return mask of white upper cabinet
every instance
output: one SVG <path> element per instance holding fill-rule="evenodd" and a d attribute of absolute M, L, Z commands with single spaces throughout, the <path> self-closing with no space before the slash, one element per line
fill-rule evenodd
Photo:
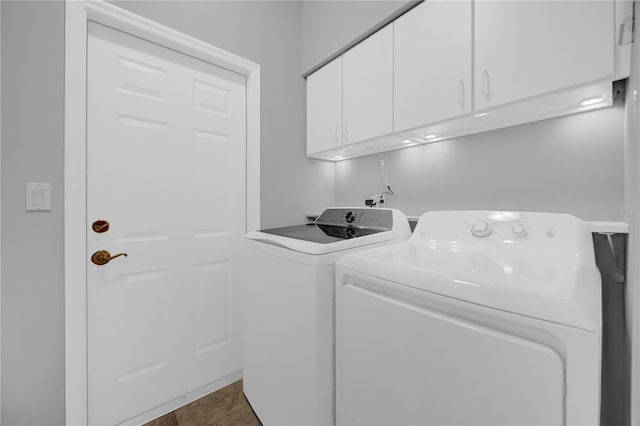
<path fill-rule="evenodd" d="M 490 108 L 576 86 L 613 76 L 615 47 L 614 24 L 614 1 L 492 1 L 480 0 L 475 2 L 475 71 L 475 110 Z"/>
<path fill-rule="evenodd" d="M 395 21 L 394 28 L 394 131 L 400 131 L 461 116 L 471 112 L 472 5 L 470 1 L 452 1 L 430 0 L 419 5 Z"/>
<path fill-rule="evenodd" d="M 621 0 L 427 0 L 345 52 L 338 58 L 311 74 L 307 81 L 307 152 L 310 157 L 332 160 L 351 158 L 428 142 L 432 142 L 610 106 L 613 102 L 612 82 L 629 76 L 633 20 L 633 2 Z"/>
<path fill-rule="evenodd" d="M 307 77 L 307 155 L 342 146 L 342 58 L 339 57 Z"/>
<path fill-rule="evenodd" d="M 393 132 L 393 25 L 388 25 L 343 54 L 343 144 L 350 144 Z"/>

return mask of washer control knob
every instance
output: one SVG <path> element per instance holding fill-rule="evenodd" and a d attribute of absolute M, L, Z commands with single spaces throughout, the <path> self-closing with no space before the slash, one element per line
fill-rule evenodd
<path fill-rule="evenodd" d="M 477 237 L 482 238 L 487 237 L 492 234 L 493 230 L 492 225 L 488 222 L 484 220 L 479 220 L 474 222 L 471 228 L 471 234 Z"/>
<path fill-rule="evenodd" d="M 515 237 L 521 238 L 526 236 L 528 231 L 527 230 L 526 226 L 522 224 L 516 224 L 512 226 L 512 232 Z"/>
<path fill-rule="evenodd" d="M 347 223 L 351 223 L 355 221 L 356 217 L 356 214 L 352 211 L 347 211 L 345 215 L 345 220 Z"/>

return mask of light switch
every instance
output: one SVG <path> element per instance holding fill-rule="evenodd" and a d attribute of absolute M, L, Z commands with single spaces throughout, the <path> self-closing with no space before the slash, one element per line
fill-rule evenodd
<path fill-rule="evenodd" d="M 26 211 L 51 211 L 51 183 L 40 183 L 26 182 Z"/>

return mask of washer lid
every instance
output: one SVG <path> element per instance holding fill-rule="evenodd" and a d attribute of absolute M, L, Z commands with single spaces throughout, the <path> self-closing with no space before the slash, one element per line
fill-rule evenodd
<path fill-rule="evenodd" d="M 246 238 L 256 241 L 285 248 L 291 250 L 307 254 L 316 255 L 321 255 L 350 249 L 393 240 L 394 236 L 394 231 L 383 231 L 348 239 L 326 237 L 325 241 L 319 242 L 296 238 L 290 235 L 284 236 L 262 231 L 251 231 L 246 234 Z"/>
<path fill-rule="evenodd" d="M 550 215 L 543 218 L 531 213 L 519 215 L 519 223 L 526 223 L 529 234 L 515 239 L 511 234 L 514 223 L 493 222 L 494 238 L 477 237 L 470 234 L 464 225 L 447 239 L 447 225 L 438 219 L 447 221 L 460 219 L 458 212 L 439 212 L 428 219 L 430 223 L 424 223 L 422 218 L 409 241 L 346 255 L 338 261 L 338 266 L 400 284 L 479 305 L 587 330 L 599 330 L 601 325 L 601 278 L 595 263 L 590 231 L 587 224 L 567 215 Z M 471 218 L 487 218 L 486 212 L 472 212 Z M 553 235 L 547 233 L 553 222 Z"/>
<path fill-rule="evenodd" d="M 327 225 L 313 223 L 312 224 L 291 226 L 278 228 L 275 228 L 259 231 L 265 234 L 269 234 L 311 242 L 323 244 L 327 244 L 355 238 L 359 238 L 368 235 L 384 232 L 382 229 L 375 229 L 343 226 Z"/>
<path fill-rule="evenodd" d="M 337 252 L 393 240 L 405 240 L 409 238 L 411 233 L 407 218 L 402 212 L 394 209 L 348 208 L 327 208 L 314 224 L 298 225 L 247 232 L 246 238 L 252 240 L 277 246 L 307 254 L 320 255 Z"/>

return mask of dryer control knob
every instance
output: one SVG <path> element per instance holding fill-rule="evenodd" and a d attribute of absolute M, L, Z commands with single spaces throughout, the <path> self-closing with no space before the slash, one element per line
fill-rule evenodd
<path fill-rule="evenodd" d="M 516 224 L 512 226 L 512 232 L 515 237 L 521 238 L 526 236 L 528 232 L 526 226 L 522 224 Z"/>
<path fill-rule="evenodd" d="M 474 222 L 471 228 L 471 233 L 475 236 L 480 238 L 484 238 L 489 236 L 493 233 L 493 228 L 491 224 L 484 220 L 479 220 Z"/>

